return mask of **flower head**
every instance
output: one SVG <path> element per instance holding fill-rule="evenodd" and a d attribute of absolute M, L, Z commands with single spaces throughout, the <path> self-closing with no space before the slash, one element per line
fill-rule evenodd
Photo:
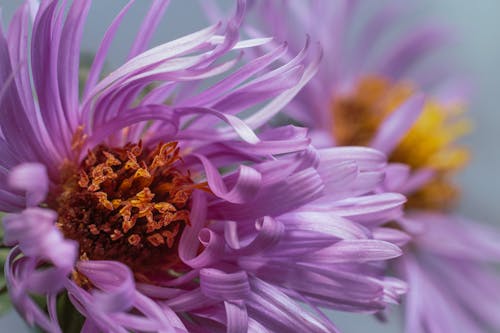
<path fill-rule="evenodd" d="M 38 8 L 21 5 L 11 22 L 7 34 L 0 34 L 0 97 L 0 142 L 1 156 L 0 209 L 9 213 L 4 217 L 5 243 L 12 246 L 5 269 L 11 299 L 25 319 L 49 332 L 62 332 L 56 304 L 65 293 L 78 313 L 85 318 L 82 331 L 234 332 L 337 331 L 318 307 L 340 308 L 352 311 L 377 312 L 405 291 L 404 282 L 385 276 L 378 266 L 402 253 L 393 243 L 378 240 L 363 224 L 379 225 L 401 214 L 402 194 L 374 192 L 382 185 L 385 169 L 385 155 L 368 148 L 335 148 L 320 150 L 311 147 L 306 129 L 291 126 L 272 128 L 264 126 L 316 72 L 319 56 L 307 65 L 303 61 L 310 52 L 308 45 L 285 64 L 273 66 L 286 54 L 286 45 L 275 45 L 267 38 L 238 41 L 238 31 L 246 4 L 239 0 L 236 12 L 223 29 L 219 24 L 147 50 L 147 44 L 168 2 L 154 0 L 125 63 L 100 80 L 103 63 L 118 25 L 132 4 L 125 6 L 108 28 L 90 69 L 81 98 L 78 93 L 79 44 L 90 2 L 75 0 L 69 9 L 57 1 L 43 1 Z M 268 44 L 270 51 L 241 65 L 234 51 Z M 41 307 L 31 298 L 32 294 L 45 296 L 45 307 Z M 313 312 L 302 311 L 297 301 L 311 305 Z M 29 25 L 31 9 L 34 14 L 33 26 Z"/>

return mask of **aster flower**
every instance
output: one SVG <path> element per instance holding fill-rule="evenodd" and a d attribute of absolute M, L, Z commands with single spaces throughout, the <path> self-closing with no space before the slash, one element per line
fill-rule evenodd
<path fill-rule="evenodd" d="M 491 264 L 498 262 L 498 247 L 492 243 L 481 225 L 448 213 L 458 197 L 458 190 L 451 180 L 452 175 L 464 165 L 468 158 L 468 151 L 457 144 L 456 140 L 469 131 L 470 126 L 463 113 L 466 96 L 462 84 L 449 75 L 452 66 L 430 59 L 444 45 L 449 45 L 450 37 L 446 31 L 436 26 L 413 26 L 404 30 L 405 9 L 394 0 L 375 5 L 354 1 L 329 1 L 289 2 L 255 2 L 260 18 L 259 25 L 248 24 L 246 31 L 253 36 L 272 34 L 289 43 L 291 50 L 298 46 L 301 35 L 295 31 L 304 29 L 313 39 L 320 41 L 324 49 L 324 58 L 317 75 L 306 86 L 288 108 L 288 115 L 313 129 L 313 142 L 319 146 L 346 145 L 364 145 L 376 148 L 387 154 L 392 164 L 388 169 L 383 190 L 404 193 L 408 198 L 406 215 L 380 228 L 373 229 L 374 237 L 403 244 L 403 237 L 397 232 L 402 229 L 413 238 L 405 248 L 407 253 L 397 263 L 397 270 L 409 283 L 410 292 L 405 307 L 407 332 L 482 332 L 488 328 L 498 328 L 498 320 L 490 314 L 492 308 L 497 309 L 500 304 L 499 294 L 490 290 L 498 283 L 498 273 L 491 269 Z M 473 285 L 467 284 L 468 280 L 479 281 Z M 399 34 L 392 33 L 397 27 Z"/>
<path fill-rule="evenodd" d="M 379 311 L 405 291 L 405 283 L 380 273 L 382 262 L 402 254 L 398 246 L 378 239 L 362 224 L 380 224 L 400 216 L 405 197 L 394 193 L 374 193 L 382 184 L 386 166 L 384 154 L 368 148 L 334 148 L 318 150 L 312 147 L 304 129 L 292 126 L 269 128 L 264 126 L 316 72 L 320 52 L 311 51 L 309 44 L 285 65 L 275 65 L 286 53 L 286 45 L 275 46 L 268 38 L 237 41 L 245 4 L 239 0 L 236 12 L 223 30 L 219 24 L 147 50 L 147 44 L 169 2 L 154 0 L 124 64 L 100 79 L 102 67 L 115 32 L 132 4 L 127 4 L 110 25 L 94 58 L 81 98 L 78 93 L 79 44 L 90 2 L 77 0 L 68 8 L 56 1 L 42 1 L 38 8 L 23 4 L 12 19 L 8 31 L 0 33 L 0 142 L 1 156 L 0 209 L 8 213 L 3 219 L 6 245 L 13 246 L 4 268 L 12 303 L 28 322 L 50 332 L 61 332 L 63 320 L 57 306 L 66 297 L 83 319 L 82 332 L 156 331 L 161 332 L 336 332 L 335 326 L 322 314 L 319 306 L 369 312 Z M 240 66 L 234 51 L 268 45 L 271 51 Z M 317 55 L 310 64 L 303 63 L 310 51 Z M 313 311 L 303 311 L 298 302 L 308 303 Z M 30 12 L 35 20 L 30 27 Z M 210 85 L 206 79 L 217 79 Z"/>

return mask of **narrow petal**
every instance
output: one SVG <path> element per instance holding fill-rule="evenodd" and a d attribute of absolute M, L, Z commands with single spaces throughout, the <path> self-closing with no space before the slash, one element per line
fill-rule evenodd
<path fill-rule="evenodd" d="M 75 261 L 77 253 L 77 247 L 75 242 L 65 239 L 58 228 L 54 224 L 57 216 L 55 212 L 51 210 L 36 207 L 25 209 L 22 213 L 5 215 L 3 219 L 3 224 L 5 232 L 4 240 L 6 244 L 11 245 L 19 244 L 20 249 L 28 256 L 45 259 L 59 267 L 65 267 L 68 273 Z"/>
<path fill-rule="evenodd" d="M 48 192 L 49 186 L 49 182 L 46 169 L 44 165 L 36 163 L 26 163 L 15 167 L 10 172 L 8 180 L 10 186 L 15 189 L 26 193 L 26 207 L 32 207 L 36 206 L 44 200 Z"/>
<path fill-rule="evenodd" d="M 133 294 L 135 290 L 135 286 L 133 277 L 128 267 L 118 262 L 110 261 L 92 261 L 78 261 L 76 268 L 93 283 L 92 284 L 99 288 L 102 292 L 96 292 L 96 300 L 98 300 L 97 305 L 101 311 L 108 312 L 114 312 L 131 309 L 133 302 Z"/>
<path fill-rule="evenodd" d="M 392 259 L 402 255 L 401 249 L 394 245 L 388 242 L 375 240 L 343 240 L 333 245 L 311 254 L 314 258 L 315 262 L 333 263 L 354 262 L 379 261 Z"/>
<path fill-rule="evenodd" d="M 422 112 L 425 100 L 423 95 L 417 94 L 409 99 L 404 103 L 388 117 L 380 127 L 375 137 L 371 142 L 370 146 L 387 154 L 391 153 L 392 151 L 407 132 L 409 128 L 411 128 Z"/>
<path fill-rule="evenodd" d="M 214 269 L 205 268 L 205 269 L 200 270 L 200 283 L 201 291 L 207 296 L 212 298 L 231 301 L 234 300 L 241 300 L 246 298 L 250 292 L 250 286 L 248 282 L 247 274 L 243 271 L 232 273 L 226 273 L 222 271 Z"/>

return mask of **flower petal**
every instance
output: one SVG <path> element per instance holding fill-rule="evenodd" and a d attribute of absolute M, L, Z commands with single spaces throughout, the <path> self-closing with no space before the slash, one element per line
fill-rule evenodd
<path fill-rule="evenodd" d="M 207 296 L 215 299 L 228 301 L 241 300 L 245 299 L 250 294 L 250 286 L 246 272 L 242 271 L 231 273 L 226 273 L 216 269 L 208 268 L 200 269 L 200 283 L 201 291 Z"/>
<path fill-rule="evenodd" d="M 96 307 L 105 312 L 118 312 L 132 308 L 135 289 L 134 279 L 129 268 L 123 264 L 115 261 L 103 261 L 79 261 L 76 266 L 77 270 L 90 280 L 92 284 L 96 286 L 101 291 L 95 291 Z"/>
<path fill-rule="evenodd" d="M 4 240 L 7 245 L 13 245 L 18 244 L 23 253 L 28 256 L 45 259 L 52 263 L 58 267 L 65 267 L 68 273 L 71 269 L 75 261 L 77 253 L 77 248 L 76 243 L 70 240 L 66 240 L 54 224 L 57 216 L 53 210 L 37 208 L 27 208 L 23 212 L 16 214 L 8 214 L 3 217 L 3 224 L 5 233 Z"/>
<path fill-rule="evenodd" d="M 425 100 L 423 94 L 416 94 L 403 103 L 400 107 L 388 116 L 380 127 L 375 137 L 370 144 L 370 146 L 389 155 L 392 151 L 418 118 L 423 110 Z"/>
<path fill-rule="evenodd" d="M 8 179 L 9 184 L 13 189 L 24 191 L 26 194 L 26 206 L 31 207 L 36 206 L 44 200 L 48 192 L 49 186 L 49 182 L 46 168 L 44 165 L 37 163 L 24 163 L 13 168 L 10 172 Z"/>

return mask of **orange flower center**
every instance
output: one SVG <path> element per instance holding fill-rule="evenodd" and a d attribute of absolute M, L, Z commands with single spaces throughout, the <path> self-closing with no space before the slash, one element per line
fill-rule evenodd
<path fill-rule="evenodd" d="M 179 151 L 176 141 L 160 145 L 154 150 L 145 149 L 140 144 L 128 144 L 121 148 L 113 148 L 101 145 L 90 151 L 79 167 L 67 166 L 63 169 L 62 186 L 52 205 L 59 215 L 57 225 L 66 237 L 79 242 L 81 259 L 102 260 L 116 260 L 128 265 L 140 279 L 173 269 L 178 269 L 181 265 L 177 253 L 177 247 L 180 235 L 185 226 L 190 224 L 189 215 L 190 198 L 193 190 L 200 185 L 194 185 L 189 173 L 180 170 L 180 160 Z"/>

